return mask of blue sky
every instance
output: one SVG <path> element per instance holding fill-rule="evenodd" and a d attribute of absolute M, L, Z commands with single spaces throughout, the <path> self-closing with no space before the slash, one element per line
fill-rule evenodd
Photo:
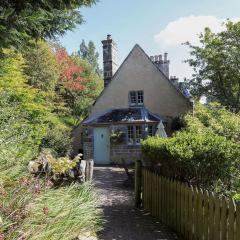
<path fill-rule="evenodd" d="M 240 0 L 203 0 L 199 1 L 189 0 L 120 0 L 100 0 L 97 4 L 90 8 L 81 9 L 81 12 L 86 22 L 78 27 L 72 32 L 68 32 L 65 36 L 59 39 L 63 46 L 65 46 L 69 52 L 77 51 L 82 39 L 88 40 L 93 40 L 100 55 L 100 63 L 102 58 L 101 40 L 105 38 L 107 34 L 111 34 L 113 38 L 118 44 L 118 62 L 120 65 L 133 46 L 137 43 L 145 50 L 148 55 L 157 55 L 167 51 L 171 62 L 170 69 L 170 74 L 179 76 L 181 80 L 185 76 L 189 77 L 192 74 L 190 68 L 182 61 L 188 57 L 188 49 L 180 44 L 188 40 L 197 44 L 197 33 L 201 32 L 204 27 L 209 25 L 216 32 L 223 30 L 221 23 L 227 18 L 236 20 L 240 14 Z"/>

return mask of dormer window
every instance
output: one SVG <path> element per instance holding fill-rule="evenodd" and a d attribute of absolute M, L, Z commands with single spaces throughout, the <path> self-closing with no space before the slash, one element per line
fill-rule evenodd
<path fill-rule="evenodd" d="M 132 106 L 142 106 L 144 103 L 144 96 L 143 91 L 130 91 L 129 96 L 129 105 Z"/>

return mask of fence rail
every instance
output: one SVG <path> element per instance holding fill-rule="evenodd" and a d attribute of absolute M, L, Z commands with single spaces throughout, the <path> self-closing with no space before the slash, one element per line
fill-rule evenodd
<path fill-rule="evenodd" d="M 205 191 L 194 187 L 190 187 L 186 184 L 163 177 L 145 168 L 141 168 L 138 164 L 136 170 L 136 197 L 140 197 L 140 200 L 135 201 L 138 206 L 141 199 L 142 203 L 142 207 L 151 213 L 151 215 L 157 218 L 180 234 L 185 240 L 240 240 L 240 205 L 235 203 L 232 199 L 228 199 L 224 197 L 215 196 L 212 192 Z"/>

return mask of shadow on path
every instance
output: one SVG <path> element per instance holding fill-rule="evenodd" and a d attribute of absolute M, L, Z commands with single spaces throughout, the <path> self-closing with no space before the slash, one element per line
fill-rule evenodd
<path fill-rule="evenodd" d="M 176 234 L 170 231 L 170 229 L 163 225 L 156 219 L 152 217 L 146 212 L 133 208 L 134 200 L 134 193 L 132 189 L 124 185 L 124 181 L 128 179 L 124 171 L 115 167 L 95 167 L 94 172 L 94 182 L 96 189 L 100 195 L 101 206 L 104 216 L 106 222 L 103 230 L 98 237 L 102 240 L 169 240 L 178 239 Z"/>

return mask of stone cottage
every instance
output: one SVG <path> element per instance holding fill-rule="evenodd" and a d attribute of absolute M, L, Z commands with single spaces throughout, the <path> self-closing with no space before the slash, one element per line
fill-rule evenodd
<path fill-rule="evenodd" d="M 75 137 L 74 152 L 83 151 L 84 159 L 88 159 L 93 158 L 96 164 L 107 164 L 124 159 L 126 162 L 141 158 L 140 149 L 140 145 L 141 139 L 158 134 L 164 138 L 171 133 L 171 123 L 173 119 L 190 111 L 194 108 L 188 93 L 178 82 L 176 77 L 169 78 L 169 62 L 167 54 L 149 57 L 140 46 L 136 44 L 118 69 L 116 62 L 117 46 L 109 34 L 106 40 L 102 40 L 103 48 L 103 61 L 104 83 L 104 89 L 91 108 L 87 117 L 74 132 Z"/>

